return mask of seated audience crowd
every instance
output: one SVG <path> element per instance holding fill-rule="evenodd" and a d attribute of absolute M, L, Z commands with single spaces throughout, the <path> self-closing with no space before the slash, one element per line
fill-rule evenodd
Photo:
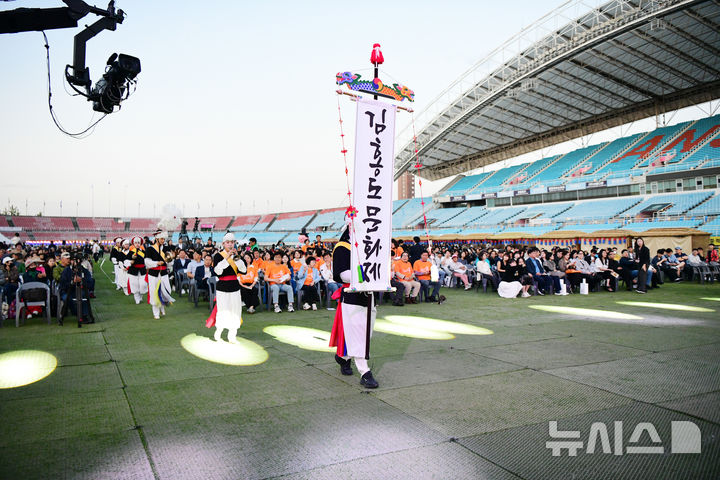
<path fill-rule="evenodd" d="M 36 246 L 26 245 L 21 242 L 12 242 L 11 246 L 0 242 L 0 296 L 2 300 L 2 319 L 15 317 L 18 308 L 22 308 L 25 318 L 46 314 L 43 310 L 49 306 L 25 305 L 26 302 L 44 302 L 47 298 L 47 288 L 31 288 L 35 282 L 46 285 L 51 293 L 50 312 L 52 316 L 57 315 L 57 304 L 58 296 L 63 305 L 62 312 L 66 312 L 65 308 L 69 308 L 73 315 L 77 315 L 77 292 L 81 292 L 81 323 L 94 323 L 88 299 L 94 298 L 95 280 L 93 276 L 93 251 L 85 246 L 75 246 L 63 243 L 57 245 L 51 242 L 48 246 Z"/>

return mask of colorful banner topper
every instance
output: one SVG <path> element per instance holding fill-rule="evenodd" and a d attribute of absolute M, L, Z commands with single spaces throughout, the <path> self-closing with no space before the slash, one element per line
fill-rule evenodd
<path fill-rule="evenodd" d="M 361 75 L 350 72 L 340 72 L 336 74 L 336 81 L 337 85 L 341 85 L 345 84 L 351 90 L 367 93 L 393 99 L 398 101 L 402 101 L 407 98 L 410 102 L 414 102 L 414 92 L 407 87 L 396 83 L 391 86 L 385 84 L 378 78 L 371 80 L 361 80 Z"/>

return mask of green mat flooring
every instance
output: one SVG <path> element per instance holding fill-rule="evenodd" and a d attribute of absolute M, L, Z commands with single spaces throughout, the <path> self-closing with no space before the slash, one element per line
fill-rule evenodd
<path fill-rule="evenodd" d="M 625 292 L 506 300 L 489 293 L 443 289 L 448 303 L 379 307 L 378 320 L 406 317 L 408 332 L 402 336 L 374 331 L 370 364 L 381 388 L 370 392 L 359 385 L 359 375 L 342 376 L 331 352 L 309 350 L 282 342 L 262 331 L 267 326 L 291 325 L 329 332 L 334 311 L 246 314 L 238 336 L 268 353 L 266 361 L 253 365 L 229 365 L 208 361 L 183 348 L 180 341 L 188 335 L 209 338 L 213 333 L 203 325 L 209 309 L 204 301 L 196 308 L 182 296 L 163 318 L 154 321 L 148 304 L 139 305 L 115 290 L 97 265 L 97 299 L 92 303 L 98 322 L 79 329 L 70 318 L 63 327 L 32 318 L 18 329 L 8 320 L 0 330 L 0 355 L 20 350 L 37 350 L 55 355 L 58 366 L 45 378 L 20 387 L 0 389 L 0 479 L 337 479 L 686 479 L 720 479 L 720 303 L 701 299 L 720 296 L 720 285 L 672 284 L 642 296 Z M 666 447 L 663 455 L 601 453 L 554 456 L 548 447 L 550 421 L 557 421 L 559 430 L 580 430 L 585 448 L 592 423 L 605 422 L 612 442 L 614 421 L 622 421 L 625 446 L 636 424 L 652 422 Z M 686 454 L 671 453 L 672 421 L 694 422 L 701 431 L 702 453 Z M 486 328 L 485 336 L 455 333 L 451 340 L 418 339 L 412 328 L 432 326 L 435 319 Z M 207 355 L 242 351 L 203 340 Z M 662 303 L 705 307 L 713 312 L 666 310 Z M 575 307 L 589 310 L 547 312 L 529 306 Z M 643 300 L 651 305 L 621 305 L 615 302 Z M 652 440 L 646 432 L 636 444 L 650 446 Z M 638 318 L 617 318 L 616 313 L 631 314 Z"/>

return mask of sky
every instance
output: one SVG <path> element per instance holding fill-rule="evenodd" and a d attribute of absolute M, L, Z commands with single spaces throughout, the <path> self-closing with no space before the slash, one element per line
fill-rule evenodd
<path fill-rule="evenodd" d="M 367 75 L 371 74 L 369 58 L 373 43 L 381 43 L 385 59 L 380 76 L 409 86 L 417 95 L 413 108 L 420 111 L 460 75 L 517 32 L 565 2 L 556 0 L 503 2 L 487 1 L 402 1 L 363 5 L 360 9 L 347 2 L 229 1 L 118 0 L 116 6 L 128 14 L 116 31 L 104 31 L 87 43 L 87 63 L 94 83 L 101 76 L 108 56 L 115 51 L 139 57 L 143 66 L 136 92 L 122 104 L 122 109 L 102 120 L 88 137 L 78 140 L 64 135 L 55 127 L 48 112 L 46 56 L 41 32 L 0 35 L 0 58 L 3 64 L 0 93 L 0 164 L 4 173 L 0 178 L 0 207 L 15 204 L 22 213 L 72 216 L 157 217 L 166 205 L 175 205 L 186 216 L 240 215 L 346 207 L 344 164 L 340 150 L 335 72 L 348 70 Z M 67 131 L 82 131 L 98 116 L 84 98 L 69 96 L 61 73 L 72 58 L 72 37 L 98 17 L 87 15 L 75 29 L 48 30 L 54 110 Z M 0 10 L 63 6 L 62 1 L 0 1 Z M 354 104 L 345 97 L 339 99 L 347 133 L 353 131 Z M 423 181 L 424 195 L 433 194 L 452 178 L 434 182 Z M 399 114 L 398 131 L 411 120 L 408 114 Z"/>

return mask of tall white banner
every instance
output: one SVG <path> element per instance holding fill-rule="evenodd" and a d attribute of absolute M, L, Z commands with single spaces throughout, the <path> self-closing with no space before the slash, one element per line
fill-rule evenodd
<path fill-rule="evenodd" d="M 390 288 L 391 260 L 392 203 L 393 192 L 395 119 L 396 106 L 371 99 L 358 99 L 357 104 L 353 196 L 353 205 L 358 211 L 350 232 L 351 246 L 351 287 L 360 291 L 383 291 Z M 361 278 L 358 266 L 361 266 L 366 278 Z"/>

